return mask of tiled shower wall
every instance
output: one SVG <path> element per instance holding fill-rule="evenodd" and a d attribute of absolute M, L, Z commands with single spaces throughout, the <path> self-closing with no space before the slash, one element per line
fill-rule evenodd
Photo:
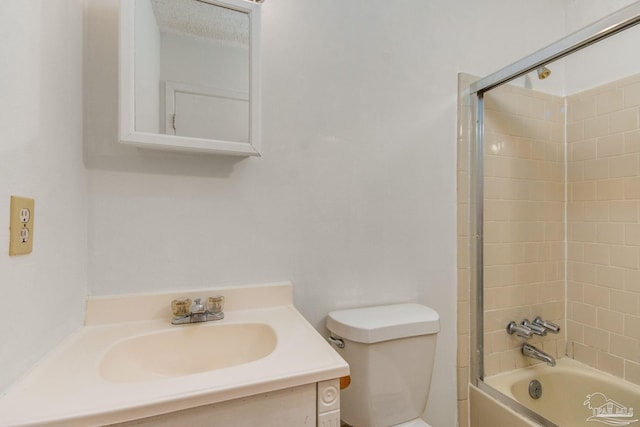
<path fill-rule="evenodd" d="M 531 363 L 518 354 L 520 341 L 505 334 L 506 322 L 538 314 L 564 325 L 566 291 L 566 348 L 562 334 L 531 341 L 560 358 L 565 353 L 579 361 L 640 384 L 640 74 L 563 99 L 510 86 L 504 86 L 488 93 L 485 99 L 485 287 L 485 371 L 488 375 Z M 470 260 L 470 132 L 472 128 L 467 87 L 475 78 L 461 74 L 460 79 L 458 154 L 458 425 L 468 426 L 468 403 L 470 312 L 471 265 Z M 563 265 L 567 263 L 565 292 Z M 566 145 L 566 177 L 563 168 Z M 567 241 L 565 258 L 563 234 Z M 566 101 L 566 127 L 563 107 Z"/>
<path fill-rule="evenodd" d="M 522 339 L 506 333 L 505 326 L 512 320 L 518 322 L 538 316 L 562 325 L 565 316 L 564 281 L 565 233 L 564 210 L 565 191 L 564 146 L 564 98 L 509 85 L 505 85 L 485 94 L 484 187 L 484 359 L 485 374 L 490 375 L 538 362 L 521 355 Z M 555 357 L 561 357 L 565 351 L 564 329 L 559 335 L 534 336 L 529 342 Z"/>
<path fill-rule="evenodd" d="M 469 352 L 470 336 L 470 276 L 471 272 L 470 255 L 470 220 L 469 216 L 470 206 L 470 133 L 471 126 L 469 91 L 470 84 L 476 79 L 471 76 L 460 73 L 458 83 L 459 96 L 458 101 L 457 169 L 457 265 L 458 277 L 457 310 L 457 391 L 458 427 L 468 427 L 469 423 L 468 410 L 468 392 L 470 356 Z"/>
<path fill-rule="evenodd" d="M 568 355 L 584 363 L 636 383 L 640 383 L 640 258 L 640 75 L 628 78 L 568 97 L 567 136 L 568 155 L 567 252 L 567 322 Z"/>

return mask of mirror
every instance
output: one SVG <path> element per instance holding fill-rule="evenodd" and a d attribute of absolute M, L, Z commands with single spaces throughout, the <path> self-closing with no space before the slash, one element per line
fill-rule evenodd
<path fill-rule="evenodd" d="M 250 156 L 260 156 L 260 123 L 259 48 L 260 7 L 258 3 L 242 0 L 120 0 L 120 139 L 122 143 L 148 148 L 191 151 Z"/>

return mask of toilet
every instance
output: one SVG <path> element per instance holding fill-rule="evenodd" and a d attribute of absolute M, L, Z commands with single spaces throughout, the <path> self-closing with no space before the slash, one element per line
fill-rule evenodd
<path fill-rule="evenodd" d="M 425 409 L 429 392 L 436 346 L 436 338 L 439 331 L 439 314 L 431 308 L 417 304 L 395 304 L 334 311 L 328 314 L 326 325 L 330 332 L 334 347 L 350 366 L 351 385 L 341 391 L 341 419 L 353 427 L 430 427 L 420 417 Z M 340 341 L 345 344 L 341 349 Z"/>

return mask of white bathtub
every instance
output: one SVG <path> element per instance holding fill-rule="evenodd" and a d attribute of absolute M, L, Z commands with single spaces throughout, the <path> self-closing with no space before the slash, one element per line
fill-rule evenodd
<path fill-rule="evenodd" d="M 632 426 L 640 427 L 640 387 L 613 376 L 601 372 L 568 358 L 562 358 L 554 368 L 541 364 L 500 374 L 485 378 L 484 382 L 494 389 L 516 401 L 522 405 L 561 427 Z M 529 383 L 534 379 L 540 381 L 542 392 L 540 399 L 533 399 L 529 394 Z"/>

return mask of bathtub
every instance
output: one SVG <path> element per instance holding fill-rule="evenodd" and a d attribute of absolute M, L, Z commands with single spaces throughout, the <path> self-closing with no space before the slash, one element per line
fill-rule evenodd
<path fill-rule="evenodd" d="M 562 358 L 554 368 L 541 364 L 500 374 L 485 378 L 483 390 L 496 397 L 486 386 L 517 402 L 526 409 L 507 404 L 518 412 L 523 413 L 543 425 L 565 427 L 625 426 L 640 427 L 640 387 L 608 374 L 601 372 L 568 358 Z M 530 384 L 534 379 L 540 383 L 541 394 L 538 399 L 531 398 L 529 390 Z M 537 387 L 534 385 L 533 395 Z M 552 422 L 547 423 L 544 419 Z"/>

